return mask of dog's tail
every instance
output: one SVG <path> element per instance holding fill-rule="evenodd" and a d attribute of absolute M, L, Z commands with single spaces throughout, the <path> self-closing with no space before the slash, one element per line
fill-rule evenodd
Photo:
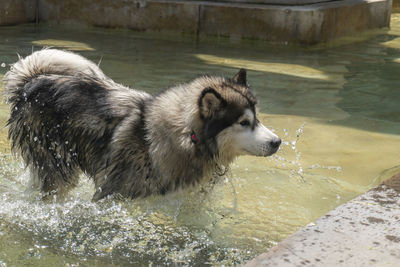
<path fill-rule="evenodd" d="M 70 52 L 54 49 L 42 49 L 44 50 L 37 51 L 24 58 L 19 57 L 19 61 L 12 65 L 9 71 L 4 75 L 4 91 L 6 99 L 9 99 L 18 94 L 19 90 L 23 90 L 24 85 L 33 79 L 41 75 L 49 75 L 53 74 L 71 76 L 86 74 L 101 80 L 108 79 L 97 65 L 81 56 Z"/>

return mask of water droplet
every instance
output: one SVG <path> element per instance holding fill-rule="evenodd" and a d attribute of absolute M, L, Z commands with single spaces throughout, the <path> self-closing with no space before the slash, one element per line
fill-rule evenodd
<path fill-rule="evenodd" d="M 303 168 L 301 167 L 299 167 L 298 174 L 301 174 L 299 175 L 303 174 Z"/>
<path fill-rule="evenodd" d="M 2 66 L 3 68 L 7 66 L 6 65 L 4 62 L 1 64 L 1 68 Z"/>
<path fill-rule="evenodd" d="M 34 137 L 33 141 L 34 140 L 35 143 L 38 139 L 38 137 Z"/>

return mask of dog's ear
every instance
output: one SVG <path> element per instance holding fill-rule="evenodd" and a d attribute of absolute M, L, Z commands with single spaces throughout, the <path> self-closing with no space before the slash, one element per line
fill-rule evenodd
<path fill-rule="evenodd" d="M 232 78 L 233 81 L 238 84 L 243 86 L 247 86 L 247 76 L 246 69 L 241 68 L 237 74 Z"/>
<path fill-rule="evenodd" d="M 214 113 L 227 104 L 226 100 L 222 98 L 222 96 L 216 91 L 212 88 L 209 87 L 204 89 L 201 94 L 198 102 L 200 110 L 200 114 L 203 118 L 207 118 L 211 117 Z"/>

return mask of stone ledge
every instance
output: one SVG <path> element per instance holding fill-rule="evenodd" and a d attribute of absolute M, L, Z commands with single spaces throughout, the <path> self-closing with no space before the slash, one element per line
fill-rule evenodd
<path fill-rule="evenodd" d="M 40 0 L 39 11 L 41 21 L 63 23 L 80 23 L 97 26 L 127 28 L 143 31 L 160 31 L 179 32 L 200 35 L 208 35 L 258 39 L 280 43 L 313 44 L 330 41 L 340 37 L 352 35 L 366 30 L 389 27 L 392 1 L 388 0 L 345 0 L 298 6 L 254 4 L 198 1 L 139 0 L 135 1 L 121 0 L 66 0 L 62 1 L 50 0 Z"/>
<path fill-rule="evenodd" d="M 244 266 L 297 266 L 301 265 L 314 266 L 399 266 L 400 258 L 400 173 L 375 188 L 351 201 L 340 206 L 319 219 L 314 223 L 308 225 L 274 247 L 266 253 L 260 255 Z"/>

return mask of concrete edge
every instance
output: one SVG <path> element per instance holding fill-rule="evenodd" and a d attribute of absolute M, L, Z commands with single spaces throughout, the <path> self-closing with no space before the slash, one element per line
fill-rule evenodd
<path fill-rule="evenodd" d="M 244 266 L 250 267 L 255 266 L 297 266 L 301 265 L 310 266 L 399 266 L 400 260 L 400 172 L 377 187 L 354 199 L 338 207 L 319 219 L 315 223 L 311 223 L 295 233 L 265 253 L 261 254 Z"/>
<path fill-rule="evenodd" d="M 236 39 L 240 38 L 265 40 L 276 43 L 310 45 L 333 40 L 340 37 L 353 35 L 368 30 L 389 27 L 391 11 L 392 0 L 346 0 L 299 6 L 283 6 L 237 3 L 176 0 L 172 1 L 160 0 L 143 0 L 137 1 L 115 0 L 111 2 L 106 0 L 89 1 L 69 0 L 60 1 L 48 0 L 39 0 L 39 13 L 40 21 L 62 23 L 80 23 L 94 26 L 123 28 L 127 28 L 140 31 L 159 31 L 230 37 Z"/>

